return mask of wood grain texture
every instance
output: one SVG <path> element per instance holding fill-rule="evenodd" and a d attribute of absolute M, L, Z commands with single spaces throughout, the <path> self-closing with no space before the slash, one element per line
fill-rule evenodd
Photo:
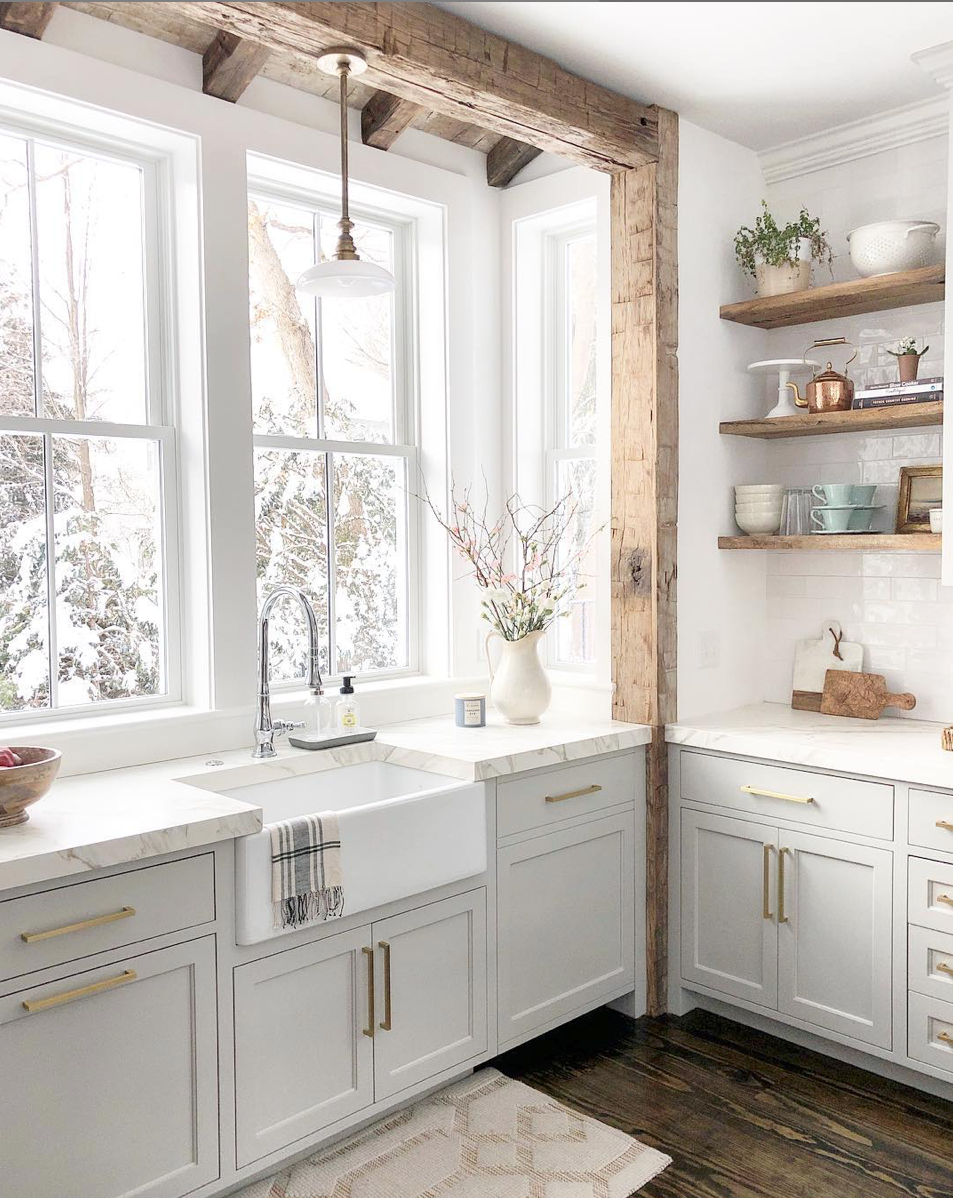
<path fill-rule="evenodd" d="M 828 715 L 876 720 L 882 715 L 886 707 L 894 707 L 903 710 L 912 710 L 916 704 L 916 697 L 909 693 L 891 693 L 887 687 L 885 677 L 880 674 L 827 670 L 820 708 L 821 713 Z"/>
<path fill-rule="evenodd" d="M 657 111 L 573 75 L 548 58 L 485 31 L 444 10 L 423 3 L 292 3 L 281 0 L 265 3 L 218 0 L 168 0 L 160 6 L 166 13 L 228 31 L 279 51 L 290 51 L 315 56 L 342 42 L 362 49 L 370 62 L 364 83 L 451 117 L 527 142 L 587 166 L 614 172 L 656 160 L 658 140 Z"/>
<path fill-rule="evenodd" d="M 422 111 L 420 106 L 383 91 L 375 91 L 362 109 L 361 116 L 362 141 L 367 145 L 387 151 L 401 134 L 405 131 Z"/>
<path fill-rule="evenodd" d="M 919 269 L 822 286 L 787 295 L 755 299 L 722 306 L 719 313 L 722 319 L 767 329 L 797 325 L 943 300 L 945 291 L 945 268 L 942 264 Z"/>
<path fill-rule="evenodd" d="M 840 412 L 810 413 L 771 418 L 721 422 L 719 428 L 720 434 L 765 439 L 774 439 L 856 432 L 924 427 L 939 425 L 943 423 L 943 400 L 937 400 L 873 409 L 865 409 Z"/>
<path fill-rule="evenodd" d="M 505 136 L 487 153 L 486 169 L 488 186 L 502 188 L 507 186 L 526 165 L 533 160 L 542 152 L 539 148 Z"/>
<path fill-rule="evenodd" d="M 615 718 L 653 725 L 653 739 L 646 751 L 646 857 L 647 861 L 646 960 L 649 1011 L 665 1010 L 667 959 L 667 863 L 668 793 L 664 725 L 676 715 L 676 534 L 678 467 L 677 254 L 678 124 L 676 114 L 659 110 L 659 162 L 614 175 L 610 187 L 612 272 L 611 293 L 612 362 L 611 469 L 612 650 Z"/>
<path fill-rule="evenodd" d="M 952 1194 L 950 1144 L 953 1140 L 953 1104 L 700 1010 L 683 1017 L 632 1020 L 604 1008 L 499 1057 L 493 1064 L 504 1072 L 673 1156 L 673 1164 L 639 1191 L 638 1198 L 948 1198 Z"/>
<path fill-rule="evenodd" d="M 787 552 L 807 550 L 813 552 L 852 550 L 862 552 L 882 552 L 891 551 L 940 553 L 942 534 L 920 533 L 902 534 L 870 533 L 866 534 L 843 534 L 788 536 L 746 535 L 718 537 L 718 545 L 720 549 L 741 550 L 769 550 Z"/>
<path fill-rule="evenodd" d="M 15 2 L 11 3 L 0 3 L 0 27 L 38 40 L 42 38 L 56 7 L 56 3 L 26 2 Z"/>
<path fill-rule="evenodd" d="M 239 99 L 269 57 L 269 50 L 255 43 L 226 32 L 219 31 L 203 54 L 203 90 L 205 94 L 233 103 Z"/>

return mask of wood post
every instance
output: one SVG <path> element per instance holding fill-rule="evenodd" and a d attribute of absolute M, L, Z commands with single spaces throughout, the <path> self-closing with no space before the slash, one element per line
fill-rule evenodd
<path fill-rule="evenodd" d="M 9 3 L 0 3 L 0 27 L 38 40 L 42 38 L 56 7 L 56 3 L 28 2 L 13 2 Z"/>
<path fill-rule="evenodd" d="M 488 186 L 502 188 L 506 187 L 524 167 L 542 152 L 539 148 L 505 136 L 491 148 L 487 155 L 486 164 L 487 182 Z"/>
<path fill-rule="evenodd" d="M 362 139 L 364 144 L 387 151 L 399 136 L 422 110 L 421 106 L 379 90 L 374 92 L 362 109 L 361 118 Z"/>
<path fill-rule="evenodd" d="M 220 30 L 203 55 L 203 91 L 207 94 L 232 103 L 237 101 L 260 70 L 269 56 L 269 50 L 261 45 Z"/>
<path fill-rule="evenodd" d="M 652 725 L 653 737 L 646 751 L 646 884 L 646 965 L 649 1014 L 666 1008 L 667 947 L 668 783 L 664 727 L 676 714 L 676 564 L 678 396 L 677 373 L 677 224 L 678 126 L 676 114 L 659 109 L 659 161 L 613 175 L 611 186 L 612 303 L 612 644 L 615 718 Z"/>

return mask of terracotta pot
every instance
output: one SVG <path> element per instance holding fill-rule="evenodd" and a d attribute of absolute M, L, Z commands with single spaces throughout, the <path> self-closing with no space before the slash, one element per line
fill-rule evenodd
<path fill-rule="evenodd" d="M 919 361 L 922 354 L 899 354 L 897 357 L 900 383 L 906 383 L 916 381 L 918 374 Z"/>

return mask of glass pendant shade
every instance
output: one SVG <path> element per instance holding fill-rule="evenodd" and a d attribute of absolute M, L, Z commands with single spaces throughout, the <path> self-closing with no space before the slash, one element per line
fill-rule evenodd
<path fill-rule="evenodd" d="M 385 269 L 373 263 L 357 259 L 333 260 L 317 263 L 306 269 L 298 279 L 296 287 L 299 292 L 321 298 L 361 298 L 394 292 L 395 278 Z"/>

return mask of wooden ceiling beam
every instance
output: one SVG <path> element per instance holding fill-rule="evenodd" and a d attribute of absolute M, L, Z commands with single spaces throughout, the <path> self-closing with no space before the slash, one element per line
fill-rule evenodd
<path fill-rule="evenodd" d="M 270 49 L 231 33 L 219 30 L 203 55 L 203 93 L 233 103 L 237 101 L 260 70 L 270 55 Z"/>
<path fill-rule="evenodd" d="M 12 3 L 0 3 L 0 28 L 41 40 L 56 8 L 56 3 L 10 2 Z"/>
<path fill-rule="evenodd" d="M 284 0 L 258 4 L 249 0 L 166 0 L 160 8 L 190 21 L 198 21 L 277 50 L 317 56 L 340 44 L 354 45 L 366 55 L 370 68 L 361 81 L 434 111 L 557 154 L 572 161 L 612 173 L 653 162 L 658 158 L 658 111 L 569 73 L 552 60 L 491 33 L 428 3 L 291 2 Z"/>
<path fill-rule="evenodd" d="M 423 110 L 421 106 L 383 91 L 377 90 L 362 108 L 361 119 L 362 140 L 364 144 L 387 151 L 400 135 Z"/>
<path fill-rule="evenodd" d="M 505 188 L 525 166 L 543 152 L 538 148 L 505 136 L 491 148 L 487 155 L 486 162 L 487 185 L 491 187 Z"/>

